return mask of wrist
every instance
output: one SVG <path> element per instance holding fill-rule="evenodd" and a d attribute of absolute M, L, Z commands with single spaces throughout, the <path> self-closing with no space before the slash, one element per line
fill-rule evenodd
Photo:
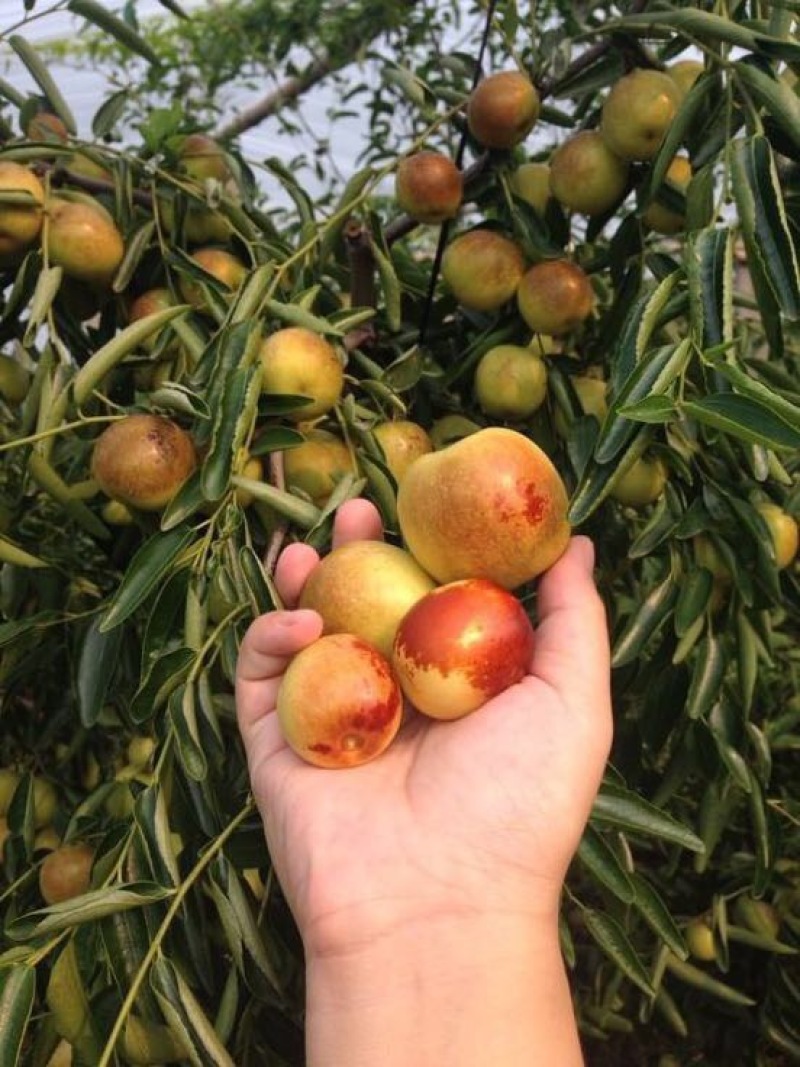
<path fill-rule="evenodd" d="M 506 1067 L 558 1061 L 561 1067 L 582 1063 L 559 940 L 557 915 L 503 914 L 441 916 L 408 922 L 406 927 L 368 941 L 356 935 L 352 949 L 307 956 L 308 1067 L 323 1067 L 346 1061 L 350 1067 L 379 1063 L 388 1067 L 434 1067 L 467 1067 L 501 1062 Z"/>

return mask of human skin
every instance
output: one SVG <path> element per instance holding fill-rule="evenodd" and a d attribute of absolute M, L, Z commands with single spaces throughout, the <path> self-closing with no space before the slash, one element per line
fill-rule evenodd
<path fill-rule="evenodd" d="M 264 822 L 271 859 L 304 941 L 307 984 L 307 1062 L 310 1067 L 409 1067 L 473 1067 L 551 1064 L 569 1067 L 583 1063 L 558 935 L 558 911 L 563 881 L 595 798 L 611 742 L 610 666 L 605 612 L 592 580 L 593 548 L 589 539 L 574 536 L 566 552 L 538 582 L 536 642 L 528 676 L 463 720 L 442 723 L 410 713 L 394 743 L 380 758 L 352 770 L 323 770 L 303 763 L 283 742 L 274 710 L 277 691 L 289 658 L 321 633 L 320 617 L 309 609 L 274 612 L 256 619 L 242 641 L 237 672 L 237 709 L 255 797 Z M 284 550 L 276 567 L 275 583 L 289 610 L 319 558 L 311 547 L 298 543 Z M 381 536 L 380 517 L 367 501 L 350 501 L 338 511 L 333 542 Z"/>

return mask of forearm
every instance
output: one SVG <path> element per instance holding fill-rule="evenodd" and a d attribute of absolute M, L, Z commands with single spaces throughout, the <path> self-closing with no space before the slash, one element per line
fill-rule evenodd
<path fill-rule="evenodd" d="M 414 929 L 346 958 L 311 959 L 308 963 L 307 1038 L 309 1067 L 448 1067 L 486 1067 L 491 1064 L 518 1067 L 557 1064 L 561 1067 L 579 1067 L 583 1063 L 555 921 L 545 927 L 516 919 L 478 919 L 469 922 L 461 918 Z"/>

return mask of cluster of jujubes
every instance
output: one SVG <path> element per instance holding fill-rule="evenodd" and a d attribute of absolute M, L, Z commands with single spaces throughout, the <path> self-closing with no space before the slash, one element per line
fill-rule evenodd
<path fill-rule="evenodd" d="M 287 741 L 302 758 L 323 767 L 349 767 L 363 763 L 384 752 L 398 733 L 403 713 L 403 696 L 416 711 L 444 721 L 466 716 L 524 676 L 530 670 L 535 636 L 530 618 L 513 591 L 543 573 L 564 551 L 571 531 L 566 518 L 567 494 L 561 478 L 546 454 L 526 436 L 509 429 L 489 427 L 411 463 L 397 493 L 398 518 L 405 548 L 369 541 L 354 541 L 333 550 L 312 572 L 303 591 L 299 606 L 317 611 L 323 620 L 323 635 L 291 661 L 278 695 L 278 715 Z"/>

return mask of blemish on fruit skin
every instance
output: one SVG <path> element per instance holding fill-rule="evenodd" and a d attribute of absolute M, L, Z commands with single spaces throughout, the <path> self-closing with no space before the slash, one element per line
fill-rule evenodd
<path fill-rule="evenodd" d="M 332 746 L 320 742 L 318 743 L 307 745 L 309 751 L 315 752 L 324 755 L 330 754 L 332 750 Z"/>
<path fill-rule="evenodd" d="M 525 506 L 525 517 L 533 524 L 538 524 L 543 520 L 546 514 L 548 505 L 547 497 L 537 492 L 537 487 L 529 483 L 524 483 L 521 487 L 521 491 Z"/>

